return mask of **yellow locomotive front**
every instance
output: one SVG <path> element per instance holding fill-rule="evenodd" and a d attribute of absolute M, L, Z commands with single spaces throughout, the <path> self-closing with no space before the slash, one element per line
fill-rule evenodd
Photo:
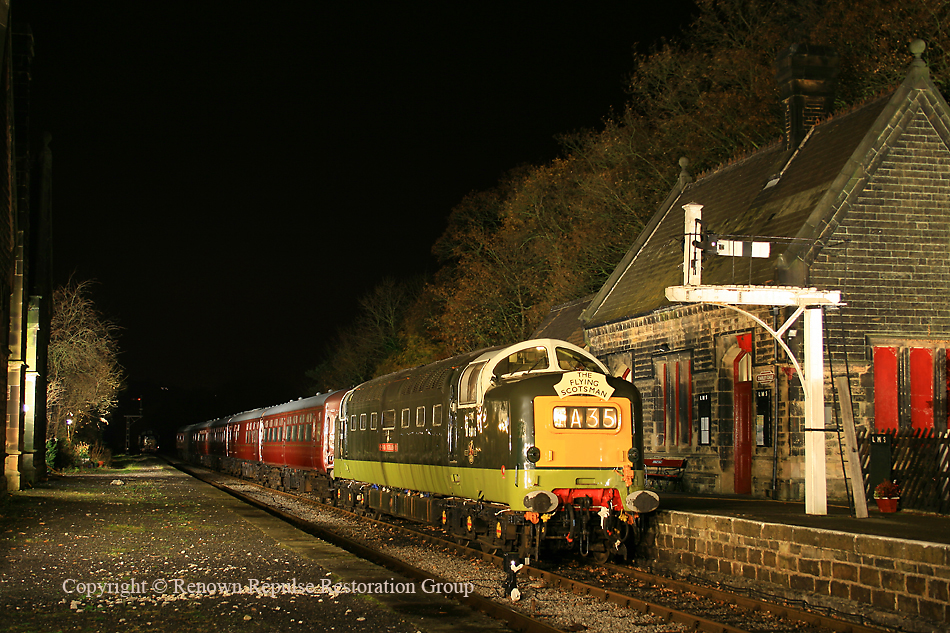
<path fill-rule="evenodd" d="M 526 377 L 506 387 L 501 384 L 486 395 L 486 399 L 504 398 L 511 403 L 512 417 L 522 426 L 512 434 L 523 442 L 520 450 L 511 451 L 524 457 L 523 489 L 510 492 L 522 498 L 511 507 L 523 507 L 525 520 L 533 526 L 525 534 L 528 547 L 537 556 L 541 550 L 570 550 L 602 560 L 612 555 L 626 556 L 627 535 L 639 528 L 638 515 L 654 511 L 658 505 L 657 494 L 644 489 L 642 421 L 640 395 L 632 384 L 592 368 Z"/>

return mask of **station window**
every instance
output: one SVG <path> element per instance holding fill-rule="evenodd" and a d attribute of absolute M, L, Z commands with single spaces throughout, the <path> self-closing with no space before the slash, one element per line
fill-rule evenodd
<path fill-rule="evenodd" d="M 403 409 L 401 413 L 401 428 L 408 428 L 410 425 L 410 409 Z"/>
<path fill-rule="evenodd" d="M 438 404 L 433 406 L 432 418 L 432 422 L 433 426 L 441 426 L 442 422 L 442 404 Z"/>
<path fill-rule="evenodd" d="M 689 353 L 677 352 L 655 358 L 655 366 L 656 376 L 663 395 L 662 423 L 660 427 L 656 429 L 658 445 L 673 446 L 689 446 L 692 438 L 692 398 L 691 357 Z"/>

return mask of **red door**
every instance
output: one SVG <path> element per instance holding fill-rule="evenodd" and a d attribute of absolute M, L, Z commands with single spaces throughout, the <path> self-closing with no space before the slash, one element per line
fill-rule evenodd
<path fill-rule="evenodd" d="M 734 490 L 736 494 L 750 494 L 752 490 L 752 441 L 753 437 L 752 410 L 752 381 L 735 382 L 734 395 L 735 463 L 734 478 Z"/>
<path fill-rule="evenodd" d="M 736 336 L 740 352 L 733 362 L 734 394 L 734 490 L 735 494 L 750 494 L 752 490 L 752 464 L 754 433 L 755 431 L 752 413 L 752 359 L 753 343 L 751 333 L 743 333 Z"/>

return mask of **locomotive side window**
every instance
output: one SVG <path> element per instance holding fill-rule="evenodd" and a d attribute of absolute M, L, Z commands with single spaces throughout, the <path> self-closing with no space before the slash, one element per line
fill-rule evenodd
<path fill-rule="evenodd" d="M 354 414 L 349 416 L 349 430 L 354 432 L 357 428 L 357 416 Z"/>
<path fill-rule="evenodd" d="M 425 427 L 425 407 L 419 406 L 416 410 L 416 427 Z"/>
<path fill-rule="evenodd" d="M 438 404 L 433 406 L 432 418 L 432 422 L 433 426 L 441 426 L 442 422 L 442 404 Z"/>
<path fill-rule="evenodd" d="M 620 425 L 619 411 L 613 407 L 572 407 L 558 406 L 553 409 L 553 426 L 557 429 L 582 429 L 617 430 Z"/>
<path fill-rule="evenodd" d="M 361 430 L 366 430 L 366 419 L 367 417 L 365 413 L 361 414 L 360 413 L 360 417 L 359 428 Z"/>
<path fill-rule="evenodd" d="M 408 428 L 410 421 L 410 409 L 403 409 L 401 412 L 401 428 Z"/>
<path fill-rule="evenodd" d="M 382 419 L 382 428 L 388 430 L 395 429 L 395 421 L 396 419 L 395 410 L 388 410 L 383 412 Z"/>
<path fill-rule="evenodd" d="M 372 412 L 370 416 L 370 426 L 371 430 L 376 430 L 377 428 L 378 415 L 377 412 Z"/>
<path fill-rule="evenodd" d="M 465 369 L 460 379 L 459 392 L 459 403 L 464 405 L 469 404 L 475 404 L 477 397 L 477 391 L 479 377 L 482 369 L 486 363 L 483 362 L 470 365 Z"/>

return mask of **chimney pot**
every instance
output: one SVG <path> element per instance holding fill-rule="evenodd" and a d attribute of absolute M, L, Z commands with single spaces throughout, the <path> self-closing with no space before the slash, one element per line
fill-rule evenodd
<path fill-rule="evenodd" d="M 776 63 L 776 78 L 784 104 L 786 149 L 794 149 L 801 143 L 810 128 L 822 118 L 830 113 L 833 105 L 836 81 L 840 68 L 840 59 L 834 48 L 820 45 L 802 44 L 794 44 L 777 56 Z"/>

